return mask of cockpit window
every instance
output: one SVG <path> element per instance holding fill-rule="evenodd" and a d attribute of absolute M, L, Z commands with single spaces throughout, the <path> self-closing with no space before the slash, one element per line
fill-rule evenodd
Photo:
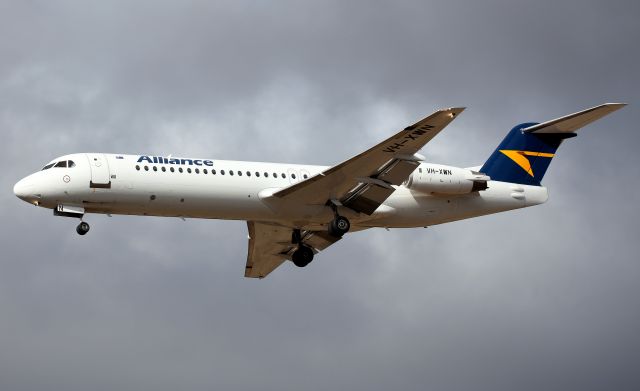
<path fill-rule="evenodd" d="M 75 162 L 71 160 L 67 160 L 69 161 L 65 161 L 53 162 L 48 164 L 42 168 L 42 170 L 46 170 L 53 167 L 60 168 L 71 168 L 76 166 Z"/>

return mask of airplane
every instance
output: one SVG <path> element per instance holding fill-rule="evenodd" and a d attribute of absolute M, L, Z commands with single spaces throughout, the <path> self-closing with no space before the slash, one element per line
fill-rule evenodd
<path fill-rule="evenodd" d="M 93 153 L 70 154 L 52 160 L 41 169 L 16 183 L 13 190 L 16 196 L 33 205 L 53 210 L 53 215 L 80 218 L 76 232 L 83 236 L 91 229 L 83 217 L 89 213 L 215 219 L 246 220 L 249 234 L 245 277 L 263 278 L 287 260 L 299 267 L 305 267 L 314 259 L 314 255 L 342 239 L 345 234 L 376 227 L 391 228 L 424 227 L 541 204 L 548 200 L 548 192 L 541 181 L 560 144 L 565 140 L 576 136 L 578 129 L 627 105 L 622 103 L 607 103 L 543 123 L 528 122 L 514 126 L 482 166 L 463 168 L 425 162 L 425 157 L 417 153 L 465 109 L 460 107 L 439 110 L 365 151 L 332 167 L 324 166 L 174 157 L 170 156 Z"/>

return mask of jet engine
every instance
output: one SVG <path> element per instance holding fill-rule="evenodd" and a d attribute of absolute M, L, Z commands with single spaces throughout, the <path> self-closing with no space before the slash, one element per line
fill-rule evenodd
<path fill-rule="evenodd" d="M 465 194 L 477 191 L 486 190 L 488 187 L 487 182 L 491 179 L 485 174 L 468 169 L 449 166 L 430 164 L 423 164 L 418 167 L 407 180 L 406 185 L 409 189 L 427 194 L 439 194 L 448 195 Z"/>

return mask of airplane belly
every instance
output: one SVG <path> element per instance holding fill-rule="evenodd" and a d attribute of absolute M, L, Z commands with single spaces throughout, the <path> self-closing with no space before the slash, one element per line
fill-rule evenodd
<path fill-rule="evenodd" d="M 133 185 L 125 183 L 114 192 L 116 195 L 112 201 L 92 205 L 89 210 L 93 212 L 105 213 L 176 217 L 210 218 L 215 219 L 270 219 L 274 213 L 259 200 L 255 191 L 245 187 L 199 186 L 188 184 L 164 183 L 137 183 Z"/>
<path fill-rule="evenodd" d="M 436 224 L 439 220 L 448 218 L 454 214 L 458 206 L 458 200 L 459 196 L 453 196 L 447 197 L 427 195 L 409 192 L 405 192 L 391 197 L 371 216 L 371 220 L 363 223 L 375 226 L 380 226 L 392 228 L 398 228 L 421 227 Z"/>
<path fill-rule="evenodd" d="M 536 205 L 546 201 L 546 188 L 535 186 L 526 186 L 502 182 L 491 181 L 487 190 L 461 195 L 425 195 L 406 191 L 390 197 L 385 204 L 387 208 L 373 214 L 371 220 L 365 223 L 377 226 L 390 227 L 421 227 L 433 225 L 510 210 Z"/>

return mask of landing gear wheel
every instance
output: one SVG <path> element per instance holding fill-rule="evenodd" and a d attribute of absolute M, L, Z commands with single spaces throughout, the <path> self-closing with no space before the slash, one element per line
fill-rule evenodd
<path fill-rule="evenodd" d="M 306 246 L 301 246 L 293 253 L 292 258 L 293 263 L 298 267 L 304 267 L 308 265 L 313 259 L 314 255 L 313 251 L 310 247 Z"/>
<path fill-rule="evenodd" d="M 335 237 L 339 238 L 348 232 L 350 228 L 350 224 L 349 220 L 345 217 L 337 215 L 331 222 L 329 226 L 329 234 Z"/>
<path fill-rule="evenodd" d="M 80 235 L 84 235 L 89 232 L 90 227 L 88 223 L 84 222 L 80 222 L 80 223 L 76 228 L 77 233 Z"/>

